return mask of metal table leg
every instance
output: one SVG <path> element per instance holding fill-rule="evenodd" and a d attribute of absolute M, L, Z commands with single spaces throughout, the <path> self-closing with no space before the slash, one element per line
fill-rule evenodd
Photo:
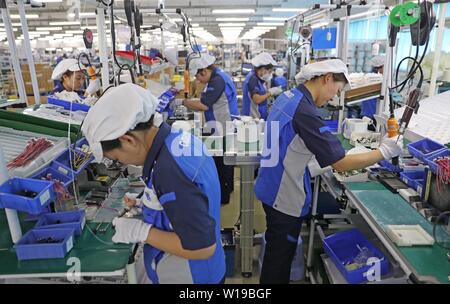
<path fill-rule="evenodd" d="M 308 248 L 307 259 L 307 272 L 309 273 L 311 281 L 315 282 L 312 272 L 310 271 L 312 267 L 313 257 L 313 252 L 314 240 L 316 220 L 315 217 L 317 214 L 318 197 L 320 189 L 321 177 L 319 174 L 315 179 L 313 194 L 313 198 L 311 215 L 310 228 Z"/>
<path fill-rule="evenodd" d="M 252 275 L 253 261 L 253 241 L 254 219 L 254 194 L 253 190 L 254 182 L 254 175 L 255 165 L 241 165 L 241 180 L 240 184 L 241 190 L 240 196 L 241 206 L 241 226 L 240 233 L 241 261 L 241 272 L 244 277 L 249 277 Z"/>

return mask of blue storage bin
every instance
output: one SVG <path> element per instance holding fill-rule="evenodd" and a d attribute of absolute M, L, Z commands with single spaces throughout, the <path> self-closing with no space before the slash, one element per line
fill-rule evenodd
<path fill-rule="evenodd" d="M 65 108 L 63 109 L 70 110 L 71 108 L 71 102 L 64 100 L 59 99 L 52 95 L 49 95 L 48 98 L 48 103 L 51 104 L 57 105 L 63 107 Z M 88 112 L 90 108 L 90 106 L 74 102 L 72 104 L 72 111 L 81 111 Z"/>
<path fill-rule="evenodd" d="M 380 166 L 390 171 L 391 172 L 401 172 L 404 170 L 402 169 L 401 169 L 399 165 L 395 166 L 389 161 L 385 160 L 383 160 L 379 162 Z"/>
<path fill-rule="evenodd" d="M 80 165 L 78 169 L 74 170 L 73 170 L 71 165 L 70 162 L 70 158 L 74 161 L 74 156 L 75 154 L 80 155 L 84 154 L 79 149 L 75 148 L 75 150 L 68 148 L 61 154 L 55 159 L 51 166 L 53 168 L 59 172 L 65 175 L 71 176 L 73 171 L 73 175 L 77 175 L 82 172 L 82 171 L 88 164 L 94 160 L 94 156 L 92 155 L 81 165 Z M 70 155 L 68 154 L 71 153 Z"/>
<path fill-rule="evenodd" d="M 74 229 L 32 229 L 23 236 L 15 246 L 17 256 L 18 260 L 48 259 L 57 258 L 64 258 L 69 251 L 73 248 L 74 238 Z M 38 241 L 42 239 L 47 239 L 51 238 L 54 240 L 58 240 L 61 242 L 53 243 L 39 243 Z"/>
<path fill-rule="evenodd" d="M 407 145 L 409 153 L 420 160 L 425 161 L 426 158 L 439 151 L 445 149 L 444 145 L 441 144 L 427 138 L 420 140 L 409 144 Z"/>
<path fill-rule="evenodd" d="M 370 257 L 375 257 L 379 259 L 380 263 L 380 275 L 382 276 L 387 274 L 389 270 L 389 263 L 387 259 L 376 247 L 371 244 L 359 230 L 355 229 L 350 229 L 350 230 L 339 232 L 327 237 L 323 241 L 323 246 L 325 251 L 348 282 L 352 284 L 358 284 L 367 281 L 366 273 L 374 267 L 373 265 L 365 265 L 359 268 L 352 270 L 348 270 L 345 266 L 354 262 L 354 260 L 361 252 L 359 248 L 363 248 L 365 247 L 372 253 Z"/>
<path fill-rule="evenodd" d="M 233 277 L 234 275 L 235 263 L 235 242 L 233 234 L 233 229 L 231 228 L 226 228 L 221 230 L 221 238 L 224 249 L 225 256 L 226 262 L 226 271 L 225 276 L 228 277 Z"/>
<path fill-rule="evenodd" d="M 73 182 L 73 180 L 72 176 L 68 176 L 63 174 L 62 172 L 58 171 L 54 168 L 50 167 L 47 167 L 42 170 L 31 177 L 33 179 L 43 180 L 48 174 L 51 174 L 52 178 L 52 179 L 60 181 L 63 184 L 66 189 L 69 184 Z"/>
<path fill-rule="evenodd" d="M 43 214 L 38 221 L 34 228 L 37 229 L 67 228 L 74 229 L 76 235 L 81 235 L 83 229 L 85 225 L 85 210 L 79 210 L 77 211 L 73 211 Z"/>
<path fill-rule="evenodd" d="M 338 128 L 338 121 L 336 120 L 324 120 L 324 123 L 330 128 L 331 132 L 337 132 Z"/>
<path fill-rule="evenodd" d="M 16 177 L 9 180 L 0 186 L 0 208 L 7 208 L 25 212 L 32 214 L 38 214 L 42 213 L 46 210 L 46 206 L 55 199 L 54 184 L 53 182 L 26 178 L 20 178 Z M 32 198 L 31 197 L 21 196 L 19 193 L 26 190 L 36 193 L 36 196 Z"/>
<path fill-rule="evenodd" d="M 446 149 L 444 149 L 442 150 L 437 152 L 427 157 L 426 158 L 425 160 L 428 165 L 433 173 L 437 173 L 438 166 L 437 165 L 433 160 L 439 157 L 449 157 L 450 155 L 450 150 Z"/>
<path fill-rule="evenodd" d="M 416 190 L 417 188 L 418 182 L 421 182 L 422 186 L 425 178 L 425 171 L 423 170 L 416 170 L 412 171 L 404 171 L 400 174 L 401 180 L 405 183 L 410 187 Z"/>

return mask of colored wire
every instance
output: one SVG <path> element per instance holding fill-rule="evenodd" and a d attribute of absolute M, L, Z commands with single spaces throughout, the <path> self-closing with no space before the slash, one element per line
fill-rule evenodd
<path fill-rule="evenodd" d="M 45 151 L 54 145 L 53 143 L 45 138 L 33 138 L 29 140 L 27 145 L 22 153 L 12 160 L 7 164 L 8 169 L 16 168 L 25 166 L 35 159 Z"/>

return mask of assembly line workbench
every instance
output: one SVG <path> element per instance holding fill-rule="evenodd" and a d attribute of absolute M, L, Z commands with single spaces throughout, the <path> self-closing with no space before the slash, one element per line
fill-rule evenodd
<path fill-rule="evenodd" d="M 75 238 L 73 249 L 62 259 L 27 260 L 23 261 L 18 261 L 12 242 L 6 218 L 5 210 L 0 210 L 0 280 L 16 282 L 25 279 L 47 279 L 54 278 L 63 282 L 68 282 L 68 276 L 80 276 L 83 282 L 88 282 L 95 278 L 109 278 L 116 281 L 126 281 L 130 283 L 136 282 L 134 257 L 135 253 L 132 245 L 124 244 L 114 244 L 111 239 L 115 232 L 112 226 L 109 222 L 116 216 L 106 208 L 99 210 L 94 218 L 87 221 L 81 235 Z M 26 221 L 27 213 L 20 213 L 19 217 L 23 234 L 34 227 L 35 222 Z M 118 208 L 122 204 L 122 199 L 118 197 L 114 200 L 106 199 L 107 208 Z M 100 227 L 107 228 L 105 232 L 94 234 L 95 227 L 99 226 L 99 222 L 105 223 Z M 131 189 L 120 188 L 122 194 Z"/>

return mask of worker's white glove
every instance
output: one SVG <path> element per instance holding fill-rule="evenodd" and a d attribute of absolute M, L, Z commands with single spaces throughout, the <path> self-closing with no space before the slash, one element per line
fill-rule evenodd
<path fill-rule="evenodd" d="M 142 214 L 142 210 L 143 204 L 141 200 L 136 197 L 140 194 L 136 193 L 131 193 L 127 192 L 124 197 L 124 202 L 127 209 L 130 210 L 127 212 L 133 216 L 136 216 Z"/>
<path fill-rule="evenodd" d="M 86 94 L 89 95 L 94 95 L 100 88 L 100 79 L 98 78 L 94 80 L 91 80 L 86 90 Z"/>
<path fill-rule="evenodd" d="M 113 243 L 137 243 L 146 242 L 150 230 L 152 225 L 146 223 L 141 220 L 136 219 L 124 218 L 119 218 L 115 217 L 112 223 L 115 228 L 116 232 L 112 238 Z"/>
<path fill-rule="evenodd" d="M 183 99 L 174 99 L 170 104 L 170 108 L 173 109 L 174 109 L 178 106 L 183 105 Z"/>
<path fill-rule="evenodd" d="M 271 88 L 268 90 L 271 94 L 273 96 L 277 96 L 279 95 L 284 91 L 280 88 L 282 87 L 275 87 Z"/>
<path fill-rule="evenodd" d="M 400 155 L 402 153 L 403 145 L 403 138 L 401 135 L 400 137 L 396 136 L 389 138 L 386 136 L 382 138 L 381 143 L 379 147 L 379 149 L 382 154 L 384 158 L 384 159 L 389 160 Z"/>

